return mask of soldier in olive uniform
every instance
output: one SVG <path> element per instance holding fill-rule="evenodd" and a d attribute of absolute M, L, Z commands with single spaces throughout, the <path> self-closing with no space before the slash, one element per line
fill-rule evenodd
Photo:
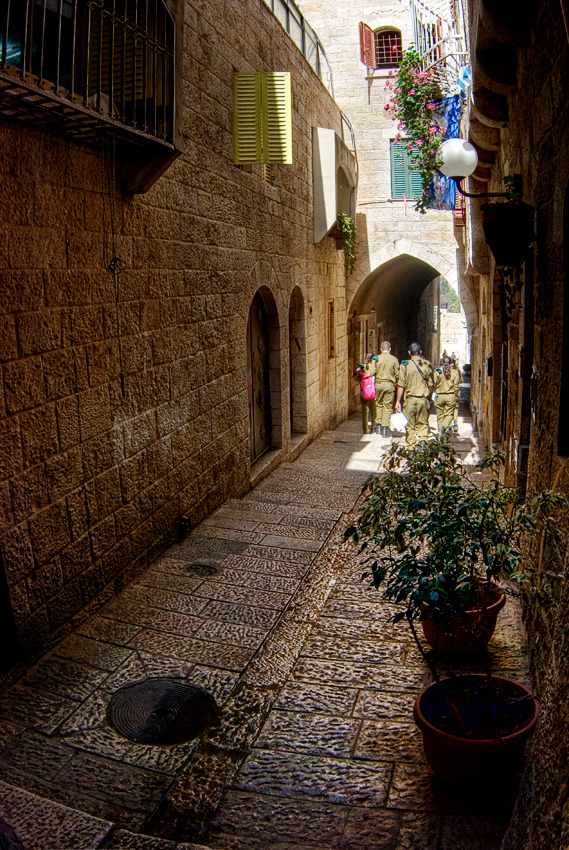
<path fill-rule="evenodd" d="M 390 436 L 390 423 L 395 395 L 395 386 L 397 382 L 399 370 L 399 362 L 391 353 L 391 343 L 385 340 L 380 347 L 380 353 L 376 365 L 376 426 L 375 431 L 385 437 Z"/>
<path fill-rule="evenodd" d="M 434 373 L 435 404 L 438 431 L 440 435 L 451 429 L 455 408 L 455 404 L 459 394 L 459 382 L 457 369 L 452 369 L 451 362 L 451 358 L 447 356 L 443 356 L 441 360 L 441 368 L 437 368 Z"/>
<path fill-rule="evenodd" d="M 429 396 L 433 386 L 433 369 L 431 363 L 422 357 L 422 349 L 419 343 L 414 342 L 409 347 L 410 360 L 403 360 L 400 365 L 400 370 L 397 395 L 396 412 L 401 412 L 401 401 L 405 393 L 404 413 L 408 421 L 407 428 L 407 445 L 412 448 L 427 439 L 429 435 L 429 419 L 430 401 Z"/>
<path fill-rule="evenodd" d="M 460 384 L 462 381 L 462 375 L 458 363 L 458 357 L 452 353 L 450 356 L 450 363 L 452 371 L 457 373 L 458 385 L 458 392 L 456 395 L 454 412 L 453 413 L 453 420 L 452 427 L 455 432 L 458 432 L 458 413 L 460 398 Z"/>

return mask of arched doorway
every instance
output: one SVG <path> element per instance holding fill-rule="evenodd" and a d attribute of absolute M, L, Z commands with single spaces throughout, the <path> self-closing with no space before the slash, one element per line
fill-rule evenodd
<path fill-rule="evenodd" d="M 257 291 L 250 306 L 247 328 L 247 352 L 249 411 L 250 457 L 252 463 L 264 454 L 271 446 L 272 424 L 270 390 L 270 365 L 269 326 L 266 308 L 261 294 Z"/>
<path fill-rule="evenodd" d="M 307 423 L 306 356 L 306 328 L 303 296 L 299 287 L 295 287 L 291 296 L 289 311 L 289 366 L 290 410 L 290 433 L 306 433 L 308 429 Z"/>
<path fill-rule="evenodd" d="M 425 356 L 434 363 L 438 361 L 440 354 L 440 333 L 439 328 L 441 275 L 437 269 L 417 257 L 404 253 L 385 262 L 374 270 L 362 283 L 355 294 L 349 309 L 348 328 L 349 362 L 352 376 L 367 352 L 377 354 L 381 341 L 386 340 L 391 342 L 393 354 L 400 360 L 406 358 L 409 344 L 417 340 L 422 346 Z M 351 410 L 359 405 L 359 383 L 356 375 L 351 382 L 349 401 Z"/>

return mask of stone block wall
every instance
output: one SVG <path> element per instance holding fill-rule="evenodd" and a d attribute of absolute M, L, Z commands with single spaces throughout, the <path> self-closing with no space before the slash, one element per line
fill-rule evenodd
<path fill-rule="evenodd" d="M 128 198 L 120 190 L 121 155 L 33 129 L 33 125 L 2 118 L 0 128 L 3 233 L 0 250 L 0 351 L 2 390 L 0 394 L 0 501 L 2 562 L 18 639 L 26 649 L 39 648 L 85 607 L 103 601 L 172 541 L 180 515 L 197 522 L 229 496 L 245 492 L 250 485 L 246 348 L 247 313 L 255 291 L 265 286 L 276 303 L 280 421 L 274 423 L 282 459 L 291 451 L 288 366 L 289 305 L 293 289 L 301 290 L 306 334 L 306 430 L 309 438 L 345 417 L 347 409 L 345 279 L 342 258 L 331 240 L 312 245 L 311 126 L 342 129 L 339 111 L 316 75 L 262 0 L 248 0 L 232 6 L 230 25 L 224 3 L 191 1 L 185 3 L 182 112 L 184 152 L 147 194 Z M 232 165 L 232 81 L 233 71 L 292 71 L 294 164 L 276 167 L 274 186 L 262 181 L 260 165 L 248 172 Z M 334 301 L 337 330 L 336 356 L 329 360 L 326 342 L 327 302 Z M 104 268 L 116 253 L 123 269 L 115 276 Z"/>

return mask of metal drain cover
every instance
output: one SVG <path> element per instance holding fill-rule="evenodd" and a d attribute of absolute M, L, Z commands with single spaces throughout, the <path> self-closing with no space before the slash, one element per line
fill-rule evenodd
<path fill-rule="evenodd" d="M 122 736 L 137 743 L 156 744 L 175 744 L 187 741 L 198 736 L 211 725 L 216 715 L 217 708 L 214 698 L 206 691 L 181 679 L 156 677 L 122 687 L 112 695 L 107 711 L 108 722 Z"/>
<path fill-rule="evenodd" d="M 213 564 L 199 563 L 193 563 L 188 566 L 187 571 L 195 575 L 204 576 L 216 575 L 221 571 L 219 567 Z"/>

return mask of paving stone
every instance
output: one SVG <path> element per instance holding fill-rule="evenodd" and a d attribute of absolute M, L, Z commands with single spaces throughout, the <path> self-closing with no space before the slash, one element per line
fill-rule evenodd
<path fill-rule="evenodd" d="M 63 735 L 71 734 L 101 727 L 106 723 L 106 709 L 109 697 L 108 693 L 101 691 L 96 691 L 75 710 L 61 726 L 58 731 Z"/>
<path fill-rule="evenodd" d="M 27 850 L 88 850 L 99 847 L 104 838 L 111 832 L 112 824 L 37 796 L 19 788 L 0 782 L 0 816 L 11 825 Z"/>
<path fill-rule="evenodd" d="M 434 776 L 427 764 L 404 763 L 396 765 L 388 799 L 388 808 L 420 812 L 459 813 L 465 814 L 472 813 L 480 816 L 498 811 L 510 811 L 516 796 L 517 784 L 515 776 L 502 785 L 499 797 L 491 789 L 467 790 L 443 782 Z"/>
<path fill-rule="evenodd" d="M 234 647 L 208 641 L 202 641 L 182 638 L 162 632 L 152 631 L 144 628 L 133 640 L 131 644 L 134 648 L 148 652 L 154 652 L 166 656 L 171 655 L 177 658 L 198 663 L 202 663 L 230 670 L 241 670 L 252 657 L 252 651 L 241 647 Z"/>
<path fill-rule="evenodd" d="M 283 561 L 231 555 L 224 559 L 223 566 L 224 567 L 246 570 L 277 576 L 284 576 L 299 579 L 306 573 L 308 567 L 304 564 L 297 564 Z"/>
<path fill-rule="evenodd" d="M 103 690 L 108 693 L 111 693 L 123 686 L 132 682 L 142 680 L 148 677 L 148 673 L 139 653 L 133 652 L 119 668 L 106 679 Z"/>
<path fill-rule="evenodd" d="M 354 807 L 350 810 L 344 832 L 338 848 L 349 848 L 349 850 L 394 850 L 397 840 L 401 818 L 400 814 L 383 808 L 374 809 Z"/>
<path fill-rule="evenodd" d="M 161 608 L 148 607 L 140 602 L 130 600 L 124 601 L 120 600 L 107 607 L 106 613 L 118 620 L 131 623 L 141 627 L 146 627 L 178 635 L 184 636 L 193 634 L 202 625 L 203 619 L 191 615 Z"/>
<path fill-rule="evenodd" d="M 382 642 L 376 639 L 370 640 L 350 638 L 346 639 L 338 638 L 333 639 L 312 635 L 307 641 L 302 651 L 302 656 L 314 658 L 335 659 L 364 663 L 368 661 L 377 664 L 381 663 L 398 665 L 405 661 L 405 646 L 398 643 Z"/>
<path fill-rule="evenodd" d="M 138 627 L 134 625 L 121 622 L 101 616 L 95 616 L 79 627 L 77 633 L 81 635 L 114 644 L 123 645 L 127 643 L 138 631 Z"/>
<path fill-rule="evenodd" d="M 263 493 L 254 490 L 250 493 L 239 503 L 245 510 L 254 509 L 276 514 L 280 514 L 281 518 L 285 516 L 292 516 L 336 521 L 340 518 L 342 511 L 338 509 L 326 508 L 322 506 L 317 507 L 307 506 L 299 506 L 295 504 L 294 496 L 288 503 L 286 498 L 280 499 L 276 497 L 263 503 Z"/>
<path fill-rule="evenodd" d="M 179 547 L 173 549 L 173 554 L 183 552 L 197 560 L 202 555 L 204 551 L 209 551 L 213 553 L 232 554 L 238 554 L 244 551 L 250 543 L 241 541 L 241 538 L 237 539 L 217 539 L 212 536 L 200 535 L 198 531 L 197 535 L 192 535 L 185 540 Z"/>
<path fill-rule="evenodd" d="M 387 791 L 392 771 L 392 767 L 377 763 L 371 764 L 345 759 L 318 758 L 294 753 L 281 753 L 256 749 L 246 762 L 235 784 L 237 788 L 262 794 L 290 797 L 300 797 L 324 799 L 333 804 L 364 806 L 385 806 Z"/>
<path fill-rule="evenodd" d="M 334 527 L 336 523 L 336 519 L 321 519 L 303 516 L 295 516 L 287 515 L 281 519 L 279 524 L 283 526 L 310 529 L 320 530 L 324 532 L 330 532 Z"/>
<path fill-rule="evenodd" d="M 0 716 L 14 722 L 32 727 L 47 734 L 52 734 L 64 720 L 68 718 L 77 708 L 77 701 L 37 689 L 27 688 L 21 685 L 16 685 L 3 695 L 0 701 Z"/>
<path fill-rule="evenodd" d="M 383 689 L 381 690 L 359 690 L 356 704 L 353 711 L 354 716 L 370 718 L 387 717 L 391 718 L 400 717 L 411 718 L 416 694 L 409 691 L 400 692 Z"/>
<path fill-rule="evenodd" d="M 269 547 L 280 547 L 295 550 L 300 550 L 310 552 L 318 552 L 322 545 L 322 541 L 315 539 L 309 539 L 292 536 L 281 536 L 274 534 L 267 534 L 262 537 L 262 545 Z"/>
<path fill-rule="evenodd" d="M 160 838 L 153 836 L 144 835 L 140 833 L 133 833 L 126 830 L 119 829 L 114 832 L 110 841 L 106 844 L 107 848 L 112 848 L 112 850 L 176 850 L 177 846 L 175 841 Z"/>
<path fill-rule="evenodd" d="M 438 841 L 440 830 L 440 816 L 436 814 L 416 812 L 404 812 L 395 850 L 431 850 L 438 847 Z"/>
<path fill-rule="evenodd" d="M 353 689 L 330 686 L 324 684 L 300 683 L 293 682 L 286 685 L 282 690 L 275 704 L 275 708 L 287 711 L 314 712 L 345 716 L 351 714 L 358 694 L 357 690 Z"/>
<path fill-rule="evenodd" d="M 273 575 L 237 569 L 224 569 L 223 576 L 223 580 L 229 584 L 234 584 L 249 588 L 255 588 L 266 591 L 292 594 L 298 585 L 298 579 L 279 575 Z"/>
<path fill-rule="evenodd" d="M 220 812 L 214 818 L 210 829 L 212 840 L 220 833 L 229 838 L 235 833 L 246 842 L 243 846 L 251 849 L 276 847 L 279 841 L 310 846 L 314 844 L 329 848 L 339 847 L 349 810 L 348 807 L 331 805 L 327 803 L 312 802 L 269 797 L 238 791 L 229 791 Z"/>
<path fill-rule="evenodd" d="M 202 614 L 203 618 L 229 623 L 241 623 L 268 630 L 274 623 L 279 615 L 274 610 L 253 606 L 240 605 L 217 601 L 209 601 L 203 609 Z"/>
<path fill-rule="evenodd" d="M 218 582 L 208 581 L 204 581 L 197 592 L 203 598 L 227 602 L 246 603 L 264 608 L 274 609 L 280 612 L 290 599 L 290 594 L 271 592 L 266 592 L 257 590 L 253 593 L 250 588 L 242 586 L 232 585 L 225 585 Z"/>
<path fill-rule="evenodd" d="M 224 704 L 235 686 L 239 678 L 238 673 L 231 672 L 201 665 L 196 665 L 192 670 L 191 674 L 188 678 L 191 683 L 202 687 L 210 693 L 214 698 L 218 706 Z"/>
<path fill-rule="evenodd" d="M 358 720 L 306 713 L 275 711 L 271 712 L 256 743 L 257 747 L 300 751 L 308 753 L 341 757 L 350 755 L 355 744 L 360 724 Z"/>
<path fill-rule="evenodd" d="M 266 630 L 259 629 L 242 624 L 234 624 L 212 621 L 203 623 L 195 634 L 196 639 L 201 639 L 215 641 L 255 649 L 260 645 L 266 635 Z"/>
<path fill-rule="evenodd" d="M 179 587 L 175 591 L 164 588 L 157 588 L 149 587 L 138 584 L 132 587 L 127 598 L 134 600 L 139 604 L 144 604 L 150 607 L 191 615 L 198 615 L 202 606 L 201 601 L 183 590 L 183 586 Z M 197 588 L 198 584 L 196 581 L 195 585 Z"/>
<path fill-rule="evenodd" d="M 171 777 L 167 774 L 143 770 L 133 766 L 103 758 L 87 753 L 75 752 L 70 762 L 66 765 L 65 776 L 60 778 L 68 791 L 76 788 L 89 797 L 114 802 L 136 811 L 149 810 L 157 803 L 171 781 Z"/>
<path fill-rule="evenodd" d="M 365 720 L 362 724 L 354 754 L 355 758 L 368 758 L 380 761 L 415 762 L 424 762 L 424 754 L 421 734 L 410 716 L 408 721 L 404 720 L 381 718 L 374 720 Z"/>
<path fill-rule="evenodd" d="M 244 550 L 243 554 L 257 558 L 281 560 L 288 561 L 292 563 L 308 565 L 314 560 L 314 552 L 304 551 L 298 547 L 294 548 L 280 548 L 276 546 L 258 545 L 250 545 Z"/>
<path fill-rule="evenodd" d="M 133 743 L 121 759 L 124 763 L 135 765 L 145 769 L 167 774 L 172 776 L 179 772 L 192 756 L 197 749 L 198 741 L 192 741 L 176 746 L 151 746 Z"/>
<path fill-rule="evenodd" d="M 24 732 L 26 728 L 24 725 L 3 719 L 0 725 L 0 753 L 10 745 L 14 738 Z"/>
<path fill-rule="evenodd" d="M 399 690 L 408 689 L 412 690 L 415 694 L 430 681 L 428 672 L 421 669 L 410 669 L 406 666 L 362 664 L 350 661 L 346 662 L 339 660 L 323 660 L 301 657 L 294 670 L 294 679 L 338 684 L 347 687 L 355 687 Z"/>
<path fill-rule="evenodd" d="M 24 783 L 27 776 L 33 776 L 49 780 L 54 778 L 65 767 L 72 757 L 73 751 L 67 747 L 65 743 L 56 738 L 52 739 L 33 730 L 29 730 L 14 738 L 9 746 L 0 753 L 0 771 L 6 779 L 17 776 Z"/>
<path fill-rule="evenodd" d="M 403 644 L 410 647 L 413 638 L 408 635 L 404 627 L 400 625 L 394 626 L 381 616 L 381 612 L 374 608 L 375 616 L 362 619 L 327 616 L 328 612 L 328 602 L 323 614 L 315 625 L 312 633 L 313 637 L 323 637 L 329 640 L 337 638 L 348 640 L 371 640 Z M 413 641 L 412 646 L 416 649 Z"/>
<path fill-rule="evenodd" d="M 37 664 L 28 671 L 20 681 L 21 685 L 32 690 L 36 689 L 53 694 L 59 694 L 72 700 L 81 701 L 90 695 L 108 677 L 108 672 L 85 664 L 79 664 L 73 661 L 52 656 L 46 656 Z"/>
<path fill-rule="evenodd" d="M 189 560 L 186 552 L 186 557 L 174 557 L 170 549 L 169 555 L 158 559 L 152 564 L 152 570 L 147 572 L 157 571 L 161 573 L 167 573 L 173 575 L 189 576 L 188 570 Z M 200 581 L 193 576 L 188 579 L 198 587 Z M 197 560 L 192 555 L 191 560 Z"/>
<path fill-rule="evenodd" d="M 240 516 L 234 512 L 230 512 L 226 510 L 220 509 L 214 513 L 200 524 L 200 529 L 207 528 L 234 529 L 233 530 L 251 531 L 255 529 L 261 521 L 257 517 L 253 520 Z"/>
<path fill-rule="evenodd" d="M 77 634 L 73 634 L 66 638 L 54 649 L 54 654 L 80 662 L 85 662 L 94 667 L 109 671 L 113 671 L 126 660 L 131 651 L 127 648 L 104 642 L 87 638 Z"/>
<path fill-rule="evenodd" d="M 89 752 L 102 757 L 106 757 L 116 760 L 121 760 L 125 757 L 133 745 L 126 739 L 122 737 L 110 726 L 103 726 L 105 727 L 77 732 L 67 735 L 64 739 L 67 746 L 74 749 Z M 106 720 L 103 716 L 102 720 Z"/>
<path fill-rule="evenodd" d="M 188 571 L 188 562 L 171 559 L 174 563 L 181 564 L 183 568 L 181 572 L 175 573 L 151 569 L 147 571 L 135 580 L 136 586 L 147 587 L 153 587 L 170 591 L 188 596 L 192 599 L 192 604 L 196 604 L 196 609 L 189 612 L 199 614 L 199 606 L 200 600 L 190 596 L 200 585 L 204 579 L 193 577 Z"/>
<path fill-rule="evenodd" d="M 211 524 L 202 523 L 198 528 L 197 533 L 200 539 L 217 539 L 225 541 L 234 541 L 253 543 L 259 543 L 262 539 L 263 533 L 242 530 L 231 528 L 225 528 L 217 527 Z M 193 540 L 198 538 L 189 538 Z"/>
<path fill-rule="evenodd" d="M 141 678 L 170 676 L 177 678 L 189 678 L 194 669 L 194 663 L 169 656 L 157 654 L 151 654 L 140 651 L 137 654 L 144 668 L 144 674 Z"/>

